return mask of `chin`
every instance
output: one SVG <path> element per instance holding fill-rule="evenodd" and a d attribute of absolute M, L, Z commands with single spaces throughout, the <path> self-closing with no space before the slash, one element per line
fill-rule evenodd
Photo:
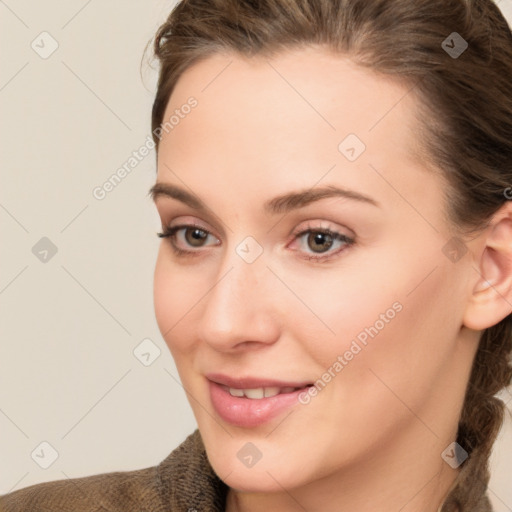
<path fill-rule="evenodd" d="M 290 489 L 306 484 L 311 474 L 305 470 L 310 464 L 305 461 L 298 462 L 294 457 L 288 459 L 274 449 L 270 441 L 259 443 L 255 441 L 261 449 L 259 453 L 249 445 L 251 436 L 237 437 L 230 438 L 229 441 L 216 439 L 211 439 L 209 444 L 207 436 L 203 436 L 209 461 L 216 474 L 231 488 L 244 492 L 267 493 L 282 492 L 283 488 Z M 250 459 L 251 453 L 254 458 Z"/>
<path fill-rule="evenodd" d="M 235 464 L 231 461 L 222 461 L 214 462 L 212 466 L 219 477 L 231 488 L 243 492 L 265 493 L 282 492 L 283 488 L 291 489 L 301 484 L 297 479 L 298 474 L 292 475 L 288 475 L 288 468 L 285 468 L 283 464 L 269 465 L 264 466 L 261 460 L 252 468 L 246 468 L 239 464 Z M 303 478 L 305 475 L 299 475 Z"/>

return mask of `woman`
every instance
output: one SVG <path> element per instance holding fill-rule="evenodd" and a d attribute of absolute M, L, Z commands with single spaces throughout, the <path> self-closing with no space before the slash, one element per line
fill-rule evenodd
<path fill-rule="evenodd" d="M 258 511 L 491 511 L 486 489 L 489 478 L 488 459 L 503 418 L 503 403 L 493 396 L 511 382 L 512 240 L 512 205 L 509 201 L 512 179 L 512 33 L 497 7 L 489 0 L 186 0 L 177 5 L 156 35 L 154 48 L 161 65 L 152 121 L 158 168 L 156 182 L 150 191 L 162 222 L 161 243 L 155 271 L 154 291 L 156 320 L 173 356 L 199 428 L 158 466 L 35 485 L 1 497 L 4 511 L 33 510 Z"/>

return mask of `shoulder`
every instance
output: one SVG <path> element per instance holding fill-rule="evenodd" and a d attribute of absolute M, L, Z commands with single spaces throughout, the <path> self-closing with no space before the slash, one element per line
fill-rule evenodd
<path fill-rule="evenodd" d="M 12 492 L 0 497 L 0 512 L 121 512 L 132 510 L 138 512 L 150 512 L 154 510 L 163 510 L 160 502 L 158 466 L 133 471 L 113 472 L 71 479 L 66 479 L 36 484 Z"/>
<path fill-rule="evenodd" d="M 197 510 L 223 511 L 227 487 L 215 473 L 209 463 L 199 431 L 197 430 L 190 435 L 158 465 L 133 471 L 122 471 L 36 484 L 4 495 L 0 497 L 0 512 L 161 512 Z"/>
<path fill-rule="evenodd" d="M 220 511 L 224 510 L 226 486 L 216 475 L 210 465 L 198 429 L 156 466 L 130 471 L 120 471 L 70 479 L 60 480 L 37 484 L 0 496 L 0 512 L 170 512 L 187 511 L 192 509 L 201 510 Z"/>

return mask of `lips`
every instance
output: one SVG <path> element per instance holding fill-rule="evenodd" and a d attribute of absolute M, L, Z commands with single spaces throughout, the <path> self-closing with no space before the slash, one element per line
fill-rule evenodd
<path fill-rule="evenodd" d="M 298 403 L 298 395 L 313 384 L 305 381 L 282 381 L 249 377 L 245 378 L 234 378 L 218 374 L 207 374 L 211 401 L 218 415 L 225 421 L 236 426 L 245 427 L 253 427 L 266 423 L 294 405 Z"/>

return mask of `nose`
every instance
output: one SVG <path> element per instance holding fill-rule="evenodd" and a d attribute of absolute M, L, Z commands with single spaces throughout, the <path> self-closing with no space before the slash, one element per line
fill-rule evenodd
<path fill-rule="evenodd" d="M 218 351 L 229 352 L 260 348 L 275 343 L 279 336 L 278 309 L 275 277 L 267 267 L 263 253 L 250 264 L 239 255 L 233 247 L 225 255 L 209 291 L 202 301 L 203 307 L 199 315 L 198 338 Z"/>

